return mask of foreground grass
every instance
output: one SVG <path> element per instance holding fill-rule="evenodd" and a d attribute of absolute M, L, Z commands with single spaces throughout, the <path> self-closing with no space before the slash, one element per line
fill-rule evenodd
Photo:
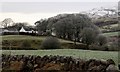
<path fill-rule="evenodd" d="M 47 55 L 53 55 L 68 56 L 72 56 L 76 58 L 89 59 L 102 59 L 106 60 L 109 59 L 113 59 L 117 65 L 118 63 L 118 58 L 119 60 L 118 56 L 118 52 L 103 51 L 98 51 L 86 50 L 72 49 L 56 49 L 52 50 L 2 50 L 1 53 L 4 54 L 19 55 L 38 55 L 42 56 Z"/>

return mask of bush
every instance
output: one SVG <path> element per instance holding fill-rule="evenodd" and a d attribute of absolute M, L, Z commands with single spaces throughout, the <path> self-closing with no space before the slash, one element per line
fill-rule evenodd
<path fill-rule="evenodd" d="M 90 50 L 100 50 L 100 46 L 93 44 L 92 43 L 89 47 Z"/>
<path fill-rule="evenodd" d="M 107 51 L 109 51 L 108 46 L 108 44 L 103 44 L 105 45 L 102 45 L 100 50 Z"/>
<path fill-rule="evenodd" d="M 97 41 L 100 46 L 101 46 L 107 43 L 108 41 L 107 42 L 107 37 L 103 35 L 98 35 L 97 37 Z"/>
<path fill-rule="evenodd" d="M 108 46 L 109 45 L 105 44 L 101 46 L 96 44 L 93 44 L 89 46 L 89 49 L 92 50 L 99 50 L 104 51 L 108 51 Z"/>
<path fill-rule="evenodd" d="M 28 47 L 28 49 L 31 48 L 31 44 L 30 41 L 26 41 L 28 40 L 24 41 L 23 41 L 21 45 L 21 48 L 23 48 L 27 49 Z"/>
<path fill-rule="evenodd" d="M 118 42 L 112 42 L 111 44 L 110 42 L 108 49 L 111 51 L 119 51 L 119 47 L 120 48 L 118 44 Z"/>
<path fill-rule="evenodd" d="M 42 42 L 41 47 L 44 49 L 59 49 L 60 47 L 60 43 L 58 39 L 54 37 L 48 37 Z"/>

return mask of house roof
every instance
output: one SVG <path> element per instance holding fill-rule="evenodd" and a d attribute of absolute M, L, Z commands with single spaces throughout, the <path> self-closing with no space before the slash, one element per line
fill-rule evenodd
<path fill-rule="evenodd" d="M 18 31 L 21 32 L 26 32 L 26 31 L 23 27 Z"/>
<path fill-rule="evenodd" d="M 15 28 L 2 28 L 3 32 L 4 30 L 13 31 L 19 31 Z"/>

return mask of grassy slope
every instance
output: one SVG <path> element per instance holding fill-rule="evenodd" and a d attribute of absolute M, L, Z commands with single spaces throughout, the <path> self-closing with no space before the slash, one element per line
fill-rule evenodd
<path fill-rule="evenodd" d="M 6 35 L 4 36 L 0 36 L 1 37 L 2 37 L 2 40 L 43 40 L 47 37 L 43 36 L 40 37 L 36 36 L 32 36 L 20 35 Z M 66 40 L 60 39 L 59 38 L 60 42 L 64 43 L 62 42 L 72 43 L 74 42 Z"/>
<path fill-rule="evenodd" d="M 33 36 L 21 35 L 4 35 L 6 36 L 2 36 L 2 40 L 25 40 L 23 39 L 28 40 L 40 40 L 46 38 L 44 37 L 39 37 Z"/>
<path fill-rule="evenodd" d="M 8 43 L 11 43 L 11 46 L 15 48 L 19 48 L 23 42 L 23 41 L 27 41 L 26 40 L 30 42 L 32 48 L 36 49 L 40 48 L 41 42 L 47 37 L 43 36 L 33 36 L 19 35 L 4 35 L 6 36 L 0 36 L 1 37 L 2 37 L 2 40 L 6 40 L 10 42 Z M 59 39 L 59 40 L 61 43 L 63 48 L 67 48 L 70 46 L 70 49 L 72 47 L 71 43 L 72 44 L 75 42 L 62 39 Z M 76 43 L 80 45 L 83 43 Z M 3 47 L 5 47 L 7 46 L 3 44 Z M 8 45 L 7 47 L 9 47 Z M 66 47 L 66 46 L 67 46 L 68 47 Z"/>
<path fill-rule="evenodd" d="M 118 33 L 120 32 L 111 32 L 107 33 L 102 33 L 106 36 L 118 36 Z M 109 25 L 109 26 L 113 27 L 117 27 L 119 25 L 117 24 L 113 24 Z M 102 27 L 107 27 L 108 25 L 106 25 Z"/>

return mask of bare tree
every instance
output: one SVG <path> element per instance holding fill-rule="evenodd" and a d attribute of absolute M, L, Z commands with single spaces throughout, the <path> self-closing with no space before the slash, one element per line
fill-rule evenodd
<path fill-rule="evenodd" d="M 5 19 L 1 22 L 1 26 L 3 26 L 4 28 L 8 28 L 7 27 L 12 25 L 13 24 L 14 24 L 13 20 L 11 18 L 7 18 Z"/>

